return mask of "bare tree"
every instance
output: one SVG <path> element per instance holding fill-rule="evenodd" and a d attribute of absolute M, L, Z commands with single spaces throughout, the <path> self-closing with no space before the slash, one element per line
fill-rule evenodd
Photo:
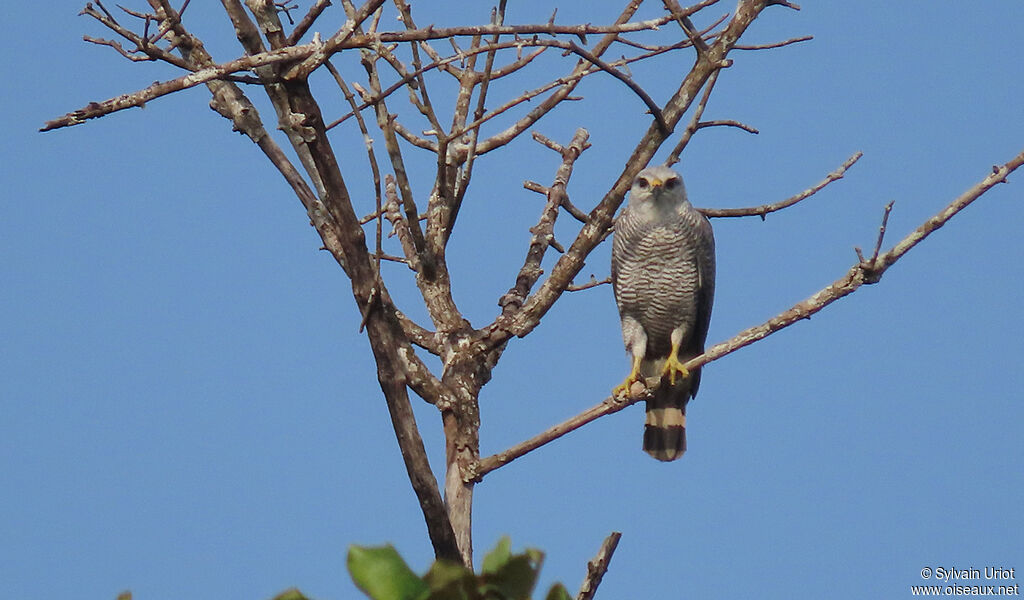
<path fill-rule="evenodd" d="M 149 10 L 124 9 L 118 16 L 97 0 L 82 11 L 113 32 L 113 40 L 85 36 L 86 41 L 107 46 L 133 61 L 163 61 L 185 72 L 179 77 L 87 106 L 44 124 L 43 131 L 75 125 L 203 84 L 212 95 L 210 106 L 258 146 L 295 193 L 327 249 L 347 274 L 377 366 L 377 375 L 413 489 L 419 501 L 436 556 L 472 565 L 471 520 L 474 488 L 490 472 L 595 419 L 647 398 L 648 391 L 637 385 L 624 396 L 606 398 L 572 418 L 493 456 L 480 457 L 478 397 L 510 340 L 528 335 L 563 294 L 606 284 L 607 279 L 574 284 L 588 256 L 612 231 L 615 215 L 635 175 L 662 151 L 668 164 L 676 163 L 695 133 L 710 127 L 755 128 L 734 120 L 704 120 L 704 112 L 721 71 L 730 67 L 736 50 L 769 50 L 811 39 L 807 36 L 761 45 L 742 45 L 741 36 L 765 10 L 799 9 L 786 0 L 742 0 L 732 14 L 717 16 L 717 0 L 703 0 L 686 8 L 671 0 L 644 7 L 644 0 L 628 0 L 613 23 L 562 25 L 554 13 L 546 23 L 507 24 L 505 0 L 493 9 L 489 24 L 443 26 L 417 23 L 407 0 L 341 0 L 345 15 L 324 12 L 332 2 L 318 0 L 293 25 L 291 4 L 260 0 L 221 0 L 245 54 L 218 64 L 182 20 L 190 1 L 175 9 L 168 0 L 148 0 Z M 581 99 L 572 94 L 587 77 L 613 77 L 651 117 L 613 182 L 596 204 L 580 207 L 566 191 L 577 159 L 589 146 L 587 130 L 559 143 L 533 131 L 534 141 L 557 154 L 558 165 L 548 183 L 526 182 L 524 187 L 544 196 L 545 203 L 508 291 L 497 300 L 500 309 L 488 324 L 469 323 L 455 301 L 445 252 L 470 186 L 476 162 L 487 153 L 504 151 L 558 106 Z M 705 365 L 813 314 L 864 285 L 874 283 L 909 250 L 1024 163 L 1024 151 L 990 173 L 899 242 L 885 250 L 884 236 L 890 205 L 884 208 L 877 238 L 838 279 L 786 311 L 719 344 L 686 364 L 687 369 Z M 440 483 L 433 477 L 410 401 L 409 391 L 440 411 L 446 442 L 446 477 Z M 670 53 L 682 67 L 670 97 L 657 99 L 633 78 L 630 68 Z M 858 152 L 821 181 L 789 199 L 754 207 L 702 210 L 710 217 L 764 216 L 803 201 L 839 179 L 861 158 Z M 417 323 L 394 303 L 387 282 L 412 274 L 431 323 Z M 330 130 L 348 119 L 354 119 L 362 136 L 346 143 L 365 144 L 370 168 L 341 165 L 334 150 L 341 137 Z M 492 84 L 511 75 L 539 77 L 540 83 L 516 97 L 493 97 Z M 431 189 L 419 189 L 410 181 L 408 163 L 426 158 L 435 169 Z M 580 595 L 591 597 L 617 541 L 609 537 Z M 310 87 L 311 78 L 332 79 L 347 102 L 319 102 Z M 283 136 L 274 136 L 247 93 L 266 93 Z M 562 216 L 579 222 L 569 244 L 554 239 L 554 224 Z M 373 198 L 352 198 L 348 183 L 359 178 L 372 181 Z M 331 63 L 339 55 L 358 55 L 360 68 L 348 71 Z M 415 118 L 398 118 L 393 105 L 404 100 L 416 110 Z M 561 254 L 547 274 L 540 267 L 550 249 Z M 327 38 L 309 34 L 314 24 L 339 29 Z M 439 357 L 443 366 L 437 373 L 424 362 L 423 352 Z M 595 111 L 623 110 L 596 100 L 583 100 Z M 381 24 L 396 18 L 405 28 L 387 30 Z M 384 262 L 399 263 L 408 269 L 382 269 Z M 292 146 L 298 165 L 278 143 Z M 439 106 L 439 97 L 452 97 L 451 105 Z M 653 16 L 638 19 L 642 7 Z"/>

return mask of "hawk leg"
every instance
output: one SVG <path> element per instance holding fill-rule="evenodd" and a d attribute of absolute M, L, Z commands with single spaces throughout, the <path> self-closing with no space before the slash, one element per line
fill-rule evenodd
<path fill-rule="evenodd" d="M 634 355 L 632 359 L 632 365 L 630 373 L 624 381 L 619 385 L 612 389 L 613 397 L 623 393 L 628 394 L 629 390 L 633 382 L 640 381 L 641 379 L 640 372 L 641 362 L 643 357 L 640 355 Z"/>
<path fill-rule="evenodd" d="M 666 360 L 662 370 L 662 376 L 669 375 L 670 385 L 674 386 L 677 373 L 683 380 L 690 376 L 689 372 L 678 358 L 679 344 L 673 335 L 671 350 L 669 357 Z"/>

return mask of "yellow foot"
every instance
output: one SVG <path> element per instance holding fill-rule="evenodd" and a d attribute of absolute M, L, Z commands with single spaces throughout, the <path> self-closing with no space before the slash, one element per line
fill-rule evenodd
<path fill-rule="evenodd" d="M 629 395 L 629 391 L 633 383 L 641 380 L 640 371 L 641 357 L 633 357 L 631 372 L 623 382 L 612 390 L 613 396 L 617 396 L 621 394 Z"/>
<path fill-rule="evenodd" d="M 677 374 L 684 380 L 689 377 L 689 372 L 685 367 L 683 363 L 679 361 L 676 350 L 674 347 L 667 360 L 666 361 L 662 370 L 662 378 L 667 374 L 670 380 L 670 385 L 674 386 L 675 384 Z"/>
<path fill-rule="evenodd" d="M 640 380 L 639 375 L 631 373 L 623 382 L 612 390 L 613 396 L 617 396 L 621 394 L 629 395 L 629 391 L 633 383 Z"/>

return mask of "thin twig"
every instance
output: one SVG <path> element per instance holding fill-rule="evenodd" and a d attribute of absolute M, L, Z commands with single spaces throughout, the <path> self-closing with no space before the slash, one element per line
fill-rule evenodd
<path fill-rule="evenodd" d="M 865 265 L 867 269 L 873 273 L 875 271 L 875 267 L 884 238 L 886 231 L 888 219 L 895 201 L 891 201 L 885 206 L 878 235 L 872 255 L 870 259 L 865 259 L 860 246 L 855 246 L 854 249 L 860 264 Z M 874 281 L 869 281 L 869 283 L 874 283 Z"/>
<path fill-rule="evenodd" d="M 527 45 L 551 46 L 569 50 L 581 56 L 587 61 L 624 82 L 644 101 L 662 128 L 666 125 L 658 107 L 646 93 L 629 78 L 610 65 L 600 60 L 599 56 L 615 38 L 617 33 L 655 29 L 672 17 L 632 23 L 623 21 L 609 26 L 580 25 L 576 26 L 537 25 L 440 28 L 429 27 L 402 32 L 355 33 L 354 27 L 344 27 L 326 43 L 316 42 L 299 46 L 288 46 L 210 66 L 190 75 L 166 82 L 158 83 L 144 89 L 99 103 L 94 103 L 45 124 L 42 131 L 79 124 L 86 120 L 128 108 L 141 106 L 155 98 L 229 75 L 236 72 L 278 63 L 300 61 L 284 75 L 288 78 L 296 78 L 307 75 L 312 69 L 321 64 L 333 53 L 346 48 L 379 48 L 382 43 L 436 39 L 459 35 L 520 35 L 544 33 L 585 35 L 589 33 L 609 33 L 608 39 L 589 51 L 571 42 L 556 40 L 519 40 Z M 366 19 L 372 11 L 379 7 L 383 0 L 369 0 L 348 22 L 357 24 Z M 155 45 L 155 41 L 168 33 L 180 21 L 170 20 L 162 25 L 158 34 L 148 41 L 148 45 Z M 489 47 L 481 50 L 490 52 L 494 49 Z M 568 95 L 568 90 L 556 102 Z M 288 38 L 288 45 L 296 41 Z"/>
<path fill-rule="evenodd" d="M 484 123 L 506 112 L 515 106 L 528 101 L 556 87 L 574 83 L 584 77 L 602 71 L 595 66 L 554 80 L 514 98 L 450 135 L 453 139 L 477 128 Z M 620 59 L 607 64 L 613 68 L 639 61 L 667 52 L 688 46 L 689 40 L 675 44 L 656 48 L 647 53 L 632 57 Z M 381 99 L 390 95 L 414 79 L 418 72 L 411 72 L 376 96 L 364 98 L 364 102 L 358 109 L 362 110 L 372 106 Z M 536 40 L 528 41 L 517 40 L 491 44 L 475 50 L 465 51 L 467 55 L 503 49 L 515 48 L 542 43 Z M 423 67 L 423 72 L 444 67 L 460 58 L 458 55 L 440 59 Z M 516 61 L 511 67 L 520 68 L 535 58 L 548 47 L 561 47 L 549 45 L 542 46 L 536 51 Z M 329 124 L 328 128 L 333 128 L 354 115 L 351 111 Z M 416 145 L 436 152 L 436 143 L 419 143 L 409 140 Z M 497 146 L 485 144 L 485 148 L 476 153 L 481 154 L 492 150 Z M 499 77 L 495 75 L 492 79 Z"/>
<path fill-rule="evenodd" d="M 408 259 L 401 257 L 396 256 L 383 253 L 376 253 L 372 256 L 376 259 L 385 261 L 401 263 L 407 266 L 414 271 L 409 263 Z"/>
<path fill-rule="evenodd" d="M 602 285 L 609 284 L 612 282 L 610 277 L 600 280 L 598 280 L 591 274 L 590 279 L 587 283 L 578 285 L 572 284 L 566 287 L 566 291 L 569 292 L 581 291 Z"/>
<path fill-rule="evenodd" d="M 696 128 L 697 130 L 710 127 L 717 127 L 722 126 L 738 128 L 752 134 L 759 134 L 759 130 L 751 126 L 735 120 L 714 120 L 710 121 L 702 121 L 698 123 Z"/>
<path fill-rule="evenodd" d="M 650 391 L 630 398 L 610 396 L 598 404 L 558 424 L 551 427 L 536 435 L 505 450 L 482 459 L 470 473 L 478 482 L 487 474 L 532 451 L 573 431 L 603 416 L 616 413 L 639 401 L 646 400 L 651 396 Z"/>
<path fill-rule="evenodd" d="M 681 28 L 694 45 L 699 55 L 705 55 L 709 48 L 705 42 L 698 33 L 692 22 L 684 12 L 677 0 L 663 0 L 664 7 L 670 12 Z"/>
<path fill-rule="evenodd" d="M 398 238 L 409 265 L 414 271 L 419 269 L 419 257 L 413 235 L 407 222 L 400 210 L 401 203 L 396 188 L 395 178 L 390 174 L 385 177 L 385 193 L 388 201 L 384 206 L 381 214 L 391 223 L 394 233 Z"/>
<path fill-rule="evenodd" d="M 364 216 L 359 221 L 362 226 L 374 220 L 383 215 L 387 212 L 387 208 L 385 207 L 379 210 L 375 210 L 374 212 Z M 427 217 L 425 213 L 420 213 L 418 220 L 421 221 L 425 220 Z"/>
<path fill-rule="evenodd" d="M 479 136 L 479 128 L 472 128 L 465 161 L 457 175 L 454 198 L 450 212 L 446 219 L 443 243 L 447 243 L 452 231 L 470 182 L 477 155 L 476 153 Z M 496 49 L 487 53 L 484 70 L 477 80 L 479 87 L 477 94 L 477 105 L 473 115 L 474 121 L 481 121 L 486 111 L 486 101 L 494 71 L 494 63 L 497 53 Z M 454 133 L 460 130 L 465 131 L 468 114 L 457 112 L 452 127 L 452 138 L 457 139 L 462 136 Z M 503 25 L 507 0 L 500 0 L 498 6 L 492 10 L 492 25 Z M 489 42 L 496 45 L 500 38 L 496 33 Z M 479 46 L 480 37 L 473 37 L 474 45 Z"/>
<path fill-rule="evenodd" d="M 564 195 L 561 200 L 561 206 L 575 219 L 581 223 L 587 223 L 589 219 L 588 215 L 573 204 L 567 195 Z"/>
<path fill-rule="evenodd" d="M 589 62 L 622 82 L 634 92 L 646 105 L 665 135 L 670 133 L 671 129 L 665 119 L 660 106 L 648 95 L 646 91 L 635 82 L 631 77 L 612 67 L 596 56 L 573 42 L 569 42 L 567 49 L 577 54 Z"/>
<path fill-rule="evenodd" d="M 401 206 L 404 210 L 405 222 L 403 229 L 408 235 L 415 251 L 413 255 L 408 254 L 409 248 L 403 247 L 412 266 L 424 269 L 430 279 L 434 272 L 435 262 L 426 245 L 424 234 L 418 219 L 418 209 L 416 205 L 401 149 L 397 138 L 395 116 L 390 113 L 387 106 L 383 101 L 375 105 L 377 124 L 384 137 L 385 147 L 395 175 L 395 180 L 401 199 Z M 372 90 L 379 95 L 381 90 L 381 83 L 373 52 L 365 48 L 361 53 L 363 66 L 367 73 Z M 353 31 L 359 31 L 361 26 L 358 20 L 364 12 L 356 9 L 350 0 L 344 0 L 343 4 L 350 23 L 355 23 Z"/>
<path fill-rule="evenodd" d="M 134 62 L 149 61 L 157 60 L 153 56 L 132 54 L 125 50 L 119 42 L 102 38 L 97 38 L 87 35 L 83 35 L 83 41 L 99 45 L 111 47 L 124 57 Z"/>
<path fill-rule="evenodd" d="M 169 81 L 156 83 L 136 92 L 115 97 L 99 103 L 93 102 L 82 108 L 45 123 L 40 132 L 81 124 L 88 120 L 125 109 L 144 106 L 147 102 L 169 94 L 217 80 L 222 80 L 233 73 L 290 60 L 308 53 L 304 47 L 288 47 L 252 56 L 246 56 L 224 63 L 204 68 Z"/>
<path fill-rule="evenodd" d="M 548 187 L 533 181 L 528 180 L 523 182 L 523 187 L 528 190 L 532 191 L 545 196 L 548 194 Z"/>
<path fill-rule="evenodd" d="M 564 35 L 581 36 L 603 34 L 615 34 L 655 30 L 673 19 L 669 16 L 659 18 L 634 22 L 625 22 L 609 25 L 594 25 L 590 24 L 568 25 L 547 24 L 460 26 L 444 28 L 431 26 L 405 31 L 380 32 L 378 41 L 385 43 L 417 41 L 442 40 L 457 36 L 465 37 L 498 35 L 503 36 Z M 354 36 L 348 43 L 364 45 L 366 41 Z"/>
<path fill-rule="evenodd" d="M 100 0 L 95 0 L 97 5 L 110 20 L 116 22 L 115 18 L 113 16 L 108 9 L 104 6 Z M 92 7 L 87 3 L 86 11 Z M 124 10 L 123 8 L 117 5 Z"/>
<path fill-rule="evenodd" d="M 315 44 L 312 52 L 300 62 L 284 73 L 285 79 L 293 79 L 297 80 L 306 78 L 314 70 L 320 66 L 336 52 L 341 49 L 342 45 L 352 37 L 358 27 L 383 4 L 385 0 L 367 0 L 354 14 L 350 14 L 346 24 L 327 40 L 321 44 Z"/>
<path fill-rule="evenodd" d="M 654 45 L 641 43 L 621 36 L 617 36 L 616 41 L 628 46 L 648 51 L 658 51 L 659 53 L 669 48 L 674 49 L 688 47 L 693 45 L 689 38 L 669 45 Z M 697 32 L 700 39 L 706 43 L 716 38 L 718 34 L 709 33 L 730 17 L 728 13 L 719 17 L 709 25 Z"/>
<path fill-rule="evenodd" d="M 607 73 L 620 80 L 636 94 L 645 104 L 662 129 L 667 127 L 661 109 L 647 93 L 633 79 L 616 68 L 614 63 L 607 63 L 600 59 L 598 55 L 581 47 L 573 42 L 560 40 L 532 39 L 489 44 L 483 47 L 466 50 L 462 54 L 440 59 L 405 76 L 399 81 L 377 95 L 378 98 L 384 98 L 408 83 L 411 78 L 420 76 L 423 71 L 434 69 L 458 60 L 484 52 L 493 52 L 499 49 L 527 46 L 553 47 L 562 49 L 576 54 L 598 69 Z M 558 80 L 553 84 L 560 85 L 575 84 L 580 78 L 591 73 L 588 69 Z M 456 135 L 478 126 L 486 119 L 482 117 L 471 125 L 460 131 Z M 525 93 L 522 98 L 512 102 L 510 107 L 534 96 Z M 344 120 L 350 115 L 346 115 L 331 123 L 331 128 Z M 631 61 L 624 59 L 620 63 L 624 64 Z M 544 91 L 554 86 L 549 84 Z M 492 118 L 495 113 L 486 118 Z M 367 105 L 372 101 L 366 101 Z M 376 99 L 372 102 L 380 101 Z"/>
<path fill-rule="evenodd" d="M 815 194 L 828 185 L 844 177 L 846 171 L 852 166 L 863 156 L 863 152 L 856 152 L 834 171 L 828 174 L 822 181 L 803 191 L 780 202 L 753 207 L 744 208 L 722 209 L 703 208 L 697 209 L 708 217 L 732 217 L 759 216 L 764 220 L 767 214 L 778 211 L 791 206 Z"/>
<path fill-rule="evenodd" d="M 563 101 L 571 99 L 571 94 L 584 74 L 595 67 L 585 61 L 580 61 L 566 77 L 562 78 L 565 82 L 560 84 L 556 90 L 526 115 L 504 130 L 479 143 L 476 152 L 481 155 L 506 144 L 531 127 L 541 118 L 547 114 Z M 640 0 L 631 0 L 625 7 L 615 22 L 615 26 L 619 26 L 628 22 L 633 16 L 640 6 Z M 597 44 L 591 48 L 591 53 L 599 58 L 614 42 L 618 36 L 616 33 L 607 33 Z"/>
<path fill-rule="evenodd" d="M 756 45 L 737 45 L 733 48 L 736 50 L 756 50 L 773 49 L 808 41 L 813 40 L 812 34 L 798 37 L 778 42 Z"/>
<path fill-rule="evenodd" d="M 439 28 L 431 26 L 400 32 L 383 32 L 371 34 L 354 35 L 351 26 L 347 25 L 322 44 L 316 47 L 304 60 L 285 76 L 289 78 L 298 78 L 307 75 L 335 52 L 348 48 L 356 47 L 369 48 L 381 43 L 420 41 L 451 38 L 455 36 L 524 35 L 548 34 L 553 35 L 564 34 L 582 36 L 589 34 L 611 34 L 656 29 L 673 17 L 665 17 L 646 21 L 631 23 L 624 22 L 608 26 L 581 25 L 565 26 L 553 25 L 475 26 Z M 382 4 L 384 0 L 370 0 L 360 8 L 357 18 L 353 20 L 356 24 L 360 23 Z"/>
<path fill-rule="evenodd" d="M 101 7 L 102 13 L 96 11 L 90 3 L 78 14 L 91 16 L 105 26 L 136 46 L 136 51 L 141 52 L 156 60 L 160 60 L 187 70 L 195 70 L 195 67 L 190 66 L 186 60 L 148 42 L 145 36 L 140 36 L 122 26 L 114 19 L 110 13 L 101 3 L 97 2 L 97 6 Z M 142 15 L 146 20 L 147 27 L 152 17 L 151 15 Z M 93 40 L 87 38 L 87 42 Z"/>
<path fill-rule="evenodd" d="M 872 256 L 872 264 L 874 264 L 878 257 L 884 238 L 886 231 L 888 219 L 894 204 L 894 201 L 890 201 L 885 208 L 876 243 Z"/>
<path fill-rule="evenodd" d="M 536 225 L 530 229 L 532 235 L 523 265 L 518 273 L 514 284 L 498 301 L 504 312 L 509 312 L 521 306 L 528 293 L 542 273 L 540 266 L 548 247 L 552 246 L 554 225 L 558 215 L 562 196 L 566 194 L 565 189 L 572 174 L 575 163 L 582 152 L 588 148 L 589 133 L 582 128 L 577 130 L 571 142 L 565 147 L 554 143 L 543 136 L 535 135 L 539 142 L 559 152 L 562 158 L 562 162 L 557 171 L 552 185 L 547 188 L 547 202 Z"/>
<path fill-rule="evenodd" d="M 306 15 L 301 19 L 287 39 L 287 46 L 295 45 L 305 34 L 324 10 L 331 5 L 331 0 L 317 0 L 310 8 Z"/>
<path fill-rule="evenodd" d="M 336 81 L 346 100 L 355 112 L 358 126 L 363 137 L 373 178 L 375 197 L 375 211 L 377 215 L 375 229 L 375 263 L 379 279 L 380 275 L 380 260 L 384 258 L 382 248 L 382 217 L 383 213 L 382 204 L 381 174 L 373 147 L 373 142 L 366 124 L 360 112 L 355 111 L 356 103 L 354 95 L 349 89 L 341 75 L 329 60 L 324 64 Z M 408 260 L 404 260 L 405 264 L 412 266 Z"/>
<path fill-rule="evenodd" d="M 415 75 L 417 86 L 409 86 L 409 93 L 410 99 L 419 112 L 427 118 L 440 139 L 442 128 L 428 94 L 426 82 L 423 76 L 422 63 L 418 49 L 420 47 L 415 43 L 411 43 L 410 48 L 412 56 L 412 67 L 419 75 Z M 416 29 L 408 4 L 401 0 L 394 0 L 400 12 L 402 20 L 408 29 L 412 30 Z M 404 64 L 401 68 L 395 68 L 399 75 L 403 75 Z M 388 61 L 394 69 L 397 65 L 390 60 Z M 417 88 L 420 97 L 417 97 Z"/>
<path fill-rule="evenodd" d="M 700 129 L 700 122 L 717 80 L 720 71 L 715 70 L 710 76 L 704 86 L 704 90 L 701 98 L 696 107 L 688 125 L 684 131 L 679 141 L 670 153 L 666 160 L 665 164 L 671 166 L 678 162 L 681 154 L 692 138 L 696 131 Z"/>
<path fill-rule="evenodd" d="M 151 20 L 156 17 L 151 14 L 133 10 L 119 4 L 115 4 L 118 8 L 129 15 L 140 19 L 144 21 Z M 102 4 L 99 0 L 96 0 L 96 4 L 109 16 L 113 19 L 109 12 Z"/>

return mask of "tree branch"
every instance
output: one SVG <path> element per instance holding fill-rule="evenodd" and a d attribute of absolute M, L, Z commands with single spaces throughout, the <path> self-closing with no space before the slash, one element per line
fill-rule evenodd
<path fill-rule="evenodd" d="M 677 163 L 682 152 L 688 144 L 692 137 L 700 128 L 700 122 L 717 80 L 720 71 L 716 71 L 710 75 L 704 86 L 704 91 L 700 100 L 697 105 L 686 129 L 683 133 L 680 140 L 670 153 L 665 162 L 666 165 L 671 166 Z"/>
<path fill-rule="evenodd" d="M 468 190 L 476 160 L 476 153 L 479 136 L 479 128 L 468 129 L 470 138 L 466 158 L 458 172 L 454 186 L 454 196 L 447 214 L 443 219 L 443 245 L 448 242 L 463 201 Z M 477 95 L 477 104 L 473 117 L 474 121 L 479 121 L 485 113 L 487 98 L 491 82 L 495 76 L 494 67 L 497 51 L 492 50 L 486 54 L 484 72 L 476 77 L 474 82 L 479 88 Z M 468 102 L 465 114 L 456 113 L 456 117 L 453 121 L 451 139 L 458 139 L 467 131 L 466 122 L 468 118 Z M 492 24 L 501 26 L 504 22 L 507 0 L 500 0 L 499 5 L 492 10 Z M 544 50 L 543 48 L 536 51 L 522 64 L 523 66 Z M 491 45 L 497 44 L 500 36 L 496 34 L 491 38 Z M 475 42 L 482 38 L 473 37 Z"/>
<path fill-rule="evenodd" d="M 843 178 L 847 170 L 851 167 L 863 156 L 863 152 L 856 152 L 835 170 L 827 175 L 822 181 L 803 191 L 780 202 L 755 207 L 724 209 L 701 208 L 697 209 L 709 218 L 724 217 L 759 216 L 764 220 L 767 214 L 792 206 L 816 193 L 833 182 Z"/>
<path fill-rule="evenodd" d="M 418 211 L 396 133 L 394 116 L 390 113 L 385 103 L 381 101 L 375 105 L 377 124 L 384 136 L 385 147 L 395 175 L 401 198 L 401 206 L 404 210 L 406 225 L 415 249 L 415 258 L 407 256 L 414 267 L 429 279 L 434 275 L 435 263 L 426 246 L 425 238 L 418 219 Z M 380 76 L 371 50 L 365 49 L 361 50 L 363 66 L 367 73 L 372 90 L 379 95 L 381 90 Z M 350 21 L 354 21 L 361 14 L 352 9 L 351 3 L 346 3 L 346 11 L 350 13 Z"/>
<path fill-rule="evenodd" d="M 805 35 L 778 42 L 756 45 L 737 45 L 733 48 L 736 50 L 756 50 L 773 49 L 812 40 L 813 36 L 809 35 Z"/>
<path fill-rule="evenodd" d="M 637 402 L 651 398 L 651 394 L 645 391 L 643 395 L 634 396 L 630 398 L 610 396 L 598 404 L 532 437 L 505 450 L 482 459 L 471 469 L 465 475 L 472 480 L 478 482 L 487 474 L 536 449 L 603 416 L 616 413 Z"/>
<path fill-rule="evenodd" d="M 508 35 L 567 34 L 582 36 L 589 34 L 606 33 L 606 38 L 591 52 L 573 43 L 553 40 L 533 40 L 532 44 L 556 46 L 577 53 L 588 61 L 618 78 L 631 87 L 651 109 L 657 120 L 660 111 L 645 92 L 612 67 L 601 62 L 599 57 L 619 33 L 655 29 L 674 17 L 667 17 L 628 24 L 628 16 L 609 26 L 576 25 L 572 26 L 545 25 L 489 26 L 445 28 L 428 27 L 398 32 L 356 33 L 354 29 L 382 4 L 384 0 L 370 0 L 360 8 L 350 21 L 355 25 L 343 27 L 326 44 L 316 41 L 300 46 L 291 45 L 297 40 L 283 38 L 280 46 L 268 52 L 255 54 L 205 68 L 197 72 L 168 81 L 156 83 L 144 89 L 100 102 L 93 102 L 60 118 L 46 122 L 40 131 L 45 131 L 80 124 L 87 120 L 129 108 L 142 106 L 154 99 L 213 80 L 226 78 L 239 71 L 251 70 L 257 67 L 286 62 L 301 61 L 284 74 L 287 79 L 304 76 L 323 63 L 335 52 L 348 48 L 374 48 L 386 43 L 420 41 L 463 35 Z M 684 11 L 688 15 L 713 2 L 703 2 Z M 161 38 L 173 26 L 162 27 Z M 106 16 L 95 13 L 95 17 L 103 22 Z M 492 148 L 485 144 L 481 154 Z M 659 118 L 659 126 L 665 127 L 664 121 Z"/>
<path fill-rule="evenodd" d="M 458 560 L 462 558 L 445 504 L 442 500 L 417 428 L 407 394 L 408 373 L 401 366 L 409 359 L 401 354 L 407 346 L 393 306 L 380 288 L 365 241 L 365 235 L 354 211 L 332 147 L 329 143 L 321 112 L 305 81 L 292 81 L 285 83 L 295 113 L 302 116 L 303 124 L 311 133 L 306 140 L 325 187 L 327 208 L 338 222 L 346 272 L 351 279 L 352 291 L 357 304 L 366 316 L 367 333 L 377 366 L 379 382 L 385 398 L 409 477 L 421 506 L 435 553 L 440 558 Z"/>
<path fill-rule="evenodd" d="M 169 81 L 155 83 L 148 87 L 130 94 L 125 94 L 98 103 L 93 101 L 84 107 L 53 120 L 46 122 L 40 131 L 46 131 L 81 124 L 88 120 L 129 108 L 144 106 L 147 102 L 172 93 L 216 80 L 224 79 L 235 72 L 253 69 L 257 67 L 293 60 L 308 53 L 308 48 L 301 46 L 284 48 L 252 56 L 243 57 L 218 65 L 207 67 Z"/>
<path fill-rule="evenodd" d="M 600 280 L 598 280 L 591 274 L 590 281 L 584 284 L 572 284 L 566 287 L 566 291 L 570 292 L 581 291 L 602 285 L 611 284 L 612 282 L 610 277 Z"/>
<path fill-rule="evenodd" d="M 578 84 L 583 73 L 590 69 L 586 62 L 580 60 L 569 75 L 564 78 L 566 82 L 556 91 L 549 96 L 525 116 L 505 130 L 479 143 L 476 149 L 478 154 L 484 154 L 497 147 L 503 146 L 530 127 L 569 96 Z M 593 56 L 601 57 L 604 53 L 618 37 L 617 31 L 605 35 L 590 51 Z M 614 26 L 621 26 L 629 21 L 638 9 L 642 0 L 630 0 L 617 19 Z M 585 35 L 584 32 L 577 35 Z M 498 342 L 497 346 L 504 342 Z"/>
<path fill-rule="evenodd" d="M 720 120 L 702 121 L 697 124 L 697 130 L 712 127 L 731 127 L 738 128 L 752 134 L 759 134 L 759 130 L 749 125 L 735 120 L 727 119 L 718 119 Z"/>
<path fill-rule="evenodd" d="M 287 37 L 287 45 L 292 46 L 296 44 L 309 29 L 324 10 L 331 5 L 331 0 L 317 0 L 310 8 L 308 12 L 296 26 L 292 33 Z"/>
<path fill-rule="evenodd" d="M 300 62 L 283 74 L 286 79 L 306 79 L 312 71 L 319 67 L 337 51 L 341 49 L 342 44 L 352 37 L 356 29 L 378 8 L 383 4 L 386 0 L 368 0 L 355 14 L 349 15 L 349 19 L 343 27 L 324 43 L 314 45 L 312 52 Z"/>
<path fill-rule="evenodd" d="M 575 162 L 581 153 L 589 146 L 588 142 L 589 134 L 583 129 L 578 129 L 569 145 L 564 148 L 560 146 L 553 148 L 562 155 L 562 163 L 557 171 L 553 185 L 547 188 L 547 202 L 537 224 L 531 228 L 532 236 L 524 263 L 517 276 L 515 284 L 498 301 L 504 312 L 519 308 L 542 272 L 540 266 L 544 256 L 553 239 L 553 231 L 568 181 L 571 176 Z"/>
<path fill-rule="evenodd" d="M 369 130 L 361 114 L 356 110 L 355 115 L 359 129 L 362 134 L 368 157 L 368 163 L 370 167 L 374 184 L 375 224 L 375 251 L 377 275 L 380 279 L 380 260 L 383 254 L 382 243 L 383 234 L 382 229 L 383 208 L 382 197 L 381 173 L 373 148 L 373 141 L 370 135 Z M 344 78 L 329 60 L 325 62 L 325 66 L 331 74 L 349 105 L 355 110 L 356 104 L 355 97 L 346 84 Z M 406 264 L 415 271 L 416 269 L 407 257 Z M 363 224 L 362 218 L 359 224 Z"/>
<path fill-rule="evenodd" d="M 874 250 L 870 259 L 865 259 L 859 246 L 854 248 L 860 264 L 874 264 L 878 257 L 884 240 L 889 216 L 894 205 L 895 201 L 890 201 L 884 208 L 883 216 L 880 227 Z"/>
<path fill-rule="evenodd" d="M 622 534 L 614 531 L 608 535 L 602 544 L 595 558 L 588 563 L 588 573 L 575 600 L 593 600 L 597 590 L 609 566 L 611 560 Z"/>

